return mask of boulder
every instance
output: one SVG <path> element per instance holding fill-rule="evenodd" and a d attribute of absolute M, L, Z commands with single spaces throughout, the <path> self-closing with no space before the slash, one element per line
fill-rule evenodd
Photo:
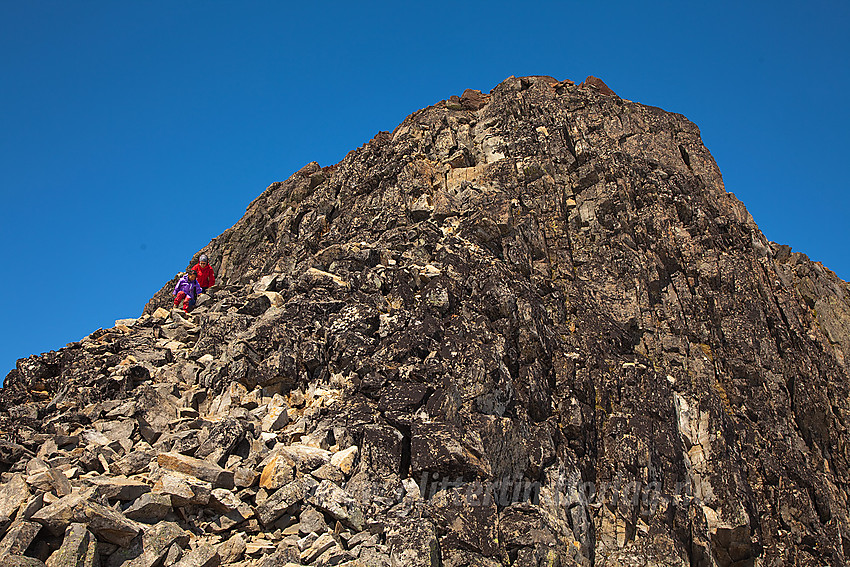
<path fill-rule="evenodd" d="M 288 406 L 284 400 L 279 394 L 275 394 L 271 401 L 267 404 L 267 412 L 262 421 L 262 430 L 268 432 L 279 430 L 287 425 L 288 421 Z"/>
<path fill-rule="evenodd" d="M 306 500 L 315 507 L 328 513 L 338 520 L 349 526 L 356 531 L 362 531 L 365 526 L 365 517 L 355 499 L 341 488 L 332 482 L 326 480 L 321 482 L 312 494 L 307 496 Z"/>
<path fill-rule="evenodd" d="M 83 524 L 100 539 L 121 546 L 125 546 L 140 532 L 140 526 L 127 518 L 120 512 L 87 499 L 89 494 L 77 494 L 66 496 L 43 508 L 33 515 L 33 519 L 41 524 L 55 535 L 62 535 L 70 524 L 75 523 Z"/>
<path fill-rule="evenodd" d="M 329 463 L 339 468 L 343 473 L 347 475 L 351 474 L 359 450 L 356 445 L 333 454 Z"/>
<path fill-rule="evenodd" d="M 217 550 L 212 546 L 203 545 L 198 547 L 184 555 L 180 561 L 173 565 L 176 567 L 218 567 L 221 563 L 221 558 Z"/>
<path fill-rule="evenodd" d="M 8 556 L 2 558 L 2 567 L 45 567 L 45 563 L 35 558 L 24 556 Z"/>
<path fill-rule="evenodd" d="M 170 494 L 148 492 L 142 495 L 137 499 L 124 511 L 124 515 L 128 518 L 137 521 L 152 524 L 164 519 L 172 510 L 172 503 Z"/>
<path fill-rule="evenodd" d="M 152 488 L 152 493 L 166 495 L 170 497 L 173 506 L 206 505 L 209 501 L 212 489 L 212 484 L 199 479 L 193 476 L 187 475 L 177 472 L 169 472 L 162 475 L 157 481 Z"/>
<path fill-rule="evenodd" d="M 328 530 L 328 526 L 322 513 L 313 508 L 306 508 L 300 515 L 298 529 L 301 534 L 306 535 L 311 533 L 322 534 Z"/>
<path fill-rule="evenodd" d="M 140 481 L 122 476 L 97 476 L 86 479 L 86 483 L 94 487 L 93 495 L 107 500 L 132 501 L 138 499 L 141 495 L 150 491 L 150 485 Z"/>
<path fill-rule="evenodd" d="M 173 546 L 184 547 L 189 543 L 190 533 L 184 530 L 174 522 L 161 521 L 147 529 L 128 546 L 123 546 L 110 556 L 105 567 L 155 567 L 162 564 L 166 555 Z"/>
<path fill-rule="evenodd" d="M 162 453 L 157 456 L 157 462 L 162 468 L 188 475 L 210 483 L 215 487 L 226 488 L 232 488 L 234 485 L 232 472 L 223 469 L 217 465 L 208 461 L 191 457 L 179 453 L 171 452 L 166 453 Z"/>
<path fill-rule="evenodd" d="M 330 462 L 331 455 L 330 451 L 316 447 L 299 443 L 294 443 L 287 446 L 279 446 L 274 450 L 278 451 L 290 461 L 296 463 L 299 470 L 306 471 L 312 471 Z"/>
<path fill-rule="evenodd" d="M 62 546 L 50 556 L 46 563 L 47 567 L 100 567 L 100 559 L 97 541 L 84 524 L 72 523 L 66 529 Z"/>
<path fill-rule="evenodd" d="M 265 489 L 273 491 L 290 482 L 294 479 L 295 471 L 295 463 L 284 454 L 279 454 L 271 457 L 269 461 L 264 467 L 260 476 L 259 486 Z"/>
<path fill-rule="evenodd" d="M 289 511 L 298 502 L 304 500 L 309 493 L 318 486 L 317 482 L 308 476 L 304 476 L 297 479 L 282 487 L 269 496 L 266 500 L 255 509 L 255 513 L 262 524 L 267 526 Z"/>
<path fill-rule="evenodd" d="M 7 555 L 21 555 L 25 553 L 27 549 L 39 533 L 42 528 L 40 523 L 24 520 L 19 520 L 12 523 L 8 529 L 0 542 L 0 557 Z"/>
<path fill-rule="evenodd" d="M 388 425 L 369 424 L 364 427 L 361 456 L 361 468 L 377 475 L 399 475 L 401 468 L 404 437 L 399 430 Z"/>
<path fill-rule="evenodd" d="M 240 560 L 244 556 L 246 549 L 246 543 L 245 539 L 241 533 L 237 533 L 218 546 L 218 553 L 221 560 L 222 564 L 234 563 Z"/>
<path fill-rule="evenodd" d="M 244 437 L 245 431 L 244 423 L 237 419 L 227 418 L 213 424 L 210 428 L 206 437 L 201 443 L 195 453 L 197 458 L 210 460 L 212 462 L 218 462 L 223 456 L 228 455 L 235 445 Z"/>
<path fill-rule="evenodd" d="M 20 506 L 29 499 L 30 493 L 28 486 L 22 475 L 18 474 L 13 474 L 11 479 L 0 487 L 0 517 L 4 516 L 14 520 L 15 514 Z"/>
<path fill-rule="evenodd" d="M 423 519 L 416 521 L 400 522 L 391 526 L 387 533 L 387 545 L 390 551 L 391 566 L 396 567 L 441 567 L 439 544 L 435 528 L 430 521 Z"/>
<path fill-rule="evenodd" d="M 411 432 L 411 470 L 416 479 L 422 472 L 429 472 L 447 476 L 464 476 L 468 475 L 486 477 L 490 476 L 490 466 L 485 456 L 467 445 L 461 431 L 451 424 L 437 421 L 425 421 L 417 420 L 413 425 Z"/>

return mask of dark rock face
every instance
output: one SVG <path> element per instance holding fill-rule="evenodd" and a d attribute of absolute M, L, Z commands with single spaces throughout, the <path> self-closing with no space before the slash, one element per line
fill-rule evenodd
<path fill-rule="evenodd" d="M 9 498 L 3 511 L 11 527 L 33 518 L 44 525 L 27 554 L 44 561 L 62 550 L 61 529 L 85 523 L 105 564 L 124 565 L 116 545 L 169 525 L 197 540 L 188 550 L 189 536 L 136 551 L 134 560 L 319 565 L 705 565 L 845 565 L 850 554 L 847 421 L 850 417 L 850 287 L 821 265 L 765 239 L 742 204 L 724 189 L 719 170 L 700 139 L 698 128 L 682 116 L 623 100 L 593 76 L 580 85 L 547 77 L 511 77 L 487 94 L 470 91 L 410 115 L 393 133 L 383 132 L 330 168 L 311 163 L 254 199 L 243 218 L 204 248 L 222 284 L 210 290 L 189 318 L 169 312 L 172 281 L 155 294 L 139 319 L 95 334 L 58 352 L 20 360 L 0 393 L 2 483 L 25 483 L 32 496 Z M 107 509 L 90 479 L 124 474 L 151 485 L 151 491 Z M 155 514 L 137 512 L 156 501 Z M 74 502 L 72 514 L 55 503 Z"/>

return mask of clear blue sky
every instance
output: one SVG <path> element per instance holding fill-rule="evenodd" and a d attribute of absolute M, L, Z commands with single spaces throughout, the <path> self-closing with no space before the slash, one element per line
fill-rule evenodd
<path fill-rule="evenodd" d="M 137 316 L 148 298 L 189 261 L 191 255 L 240 218 L 247 204 L 271 182 L 284 179 L 309 161 L 330 165 L 380 131 L 393 129 L 407 114 L 471 87 L 487 91 L 510 75 L 544 74 L 581 82 L 589 73 L 601 77 L 622 97 L 684 114 L 701 128 L 703 139 L 721 167 L 727 188 L 743 201 L 769 239 L 792 245 L 847 279 L 850 275 L 848 214 L 850 194 L 845 170 L 850 146 L 848 7 L 847 2 L 656 2 L 481 2 L 230 2 L 28 1 L 0 3 L 0 237 L 0 380 L 19 358 L 60 347 L 120 318 Z"/>

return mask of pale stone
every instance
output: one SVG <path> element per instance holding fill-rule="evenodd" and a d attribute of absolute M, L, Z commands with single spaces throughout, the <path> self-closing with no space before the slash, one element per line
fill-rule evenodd
<path fill-rule="evenodd" d="M 294 481 L 279 489 L 256 508 L 256 513 L 258 518 L 263 525 L 269 525 L 283 515 L 288 509 L 306 496 L 318 483 L 307 475 Z"/>
<path fill-rule="evenodd" d="M 330 461 L 331 455 L 330 451 L 300 443 L 295 443 L 278 449 L 298 464 L 299 468 L 303 468 L 307 470 L 314 470 Z"/>
<path fill-rule="evenodd" d="M 332 535 L 328 533 L 324 533 L 315 540 L 309 548 L 301 552 L 300 556 L 302 563 L 309 564 L 312 562 L 326 551 L 337 545 Z"/>
<path fill-rule="evenodd" d="M 279 394 L 275 394 L 271 401 L 267 404 L 267 412 L 265 416 L 262 420 L 262 431 L 267 432 L 276 431 L 286 426 L 288 422 L 288 407 L 283 397 Z"/>
<path fill-rule="evenodd" d="M 317 279 L 329 279 L 339 286 L 344 288 L 348 288 L 350 284 L 338 276 L 337 275 L 320 270 L 311 267 L 307 270 L 306 274 L 310 277 Z"/>
<path fill-rule="evenodd" d="M 330 463 L 336 466 L 346 475 L 350 474 L 353 468 L 358 452 L 358 447 L 355 445 L 333 454 L 330 459 Z"/>
<path fill-rule="evenodd" d="M 115 510 L 87 500 L 87 493 L 79 493 L 64 497 L 38 511 L 33 518 L 56 535 L 64 533 L 66 527 L 73 522 L 85 523 L 91 531 L 100 538 L 120 546 L 125 546 L 140 532 L 140 526 L 127 518 L 121 513 Z"/>
<path fill-rule="evenodd" d="M 86 430 L 81 433 L 82 439 L 87 443 L 92 445 L 103 446 L 108 445 L 114 441 L 102 433 L 98 431 L 94 430 Z"/>
<path fill-rule="evenodd" d="M 273 551 L 275 549 L 275 545 L 270 541 L 259 539 L 261 540 L 255 540 L 246 544 L 246 553 L 253 555 L 259 552 Z"/>
<path fill-rule="evenodd" d="M 110 556 L 105 567 L 156 567 L 160 565 L 173 565 L 173 556 L 169 551 L 175 546 L 184 547 L 189 543 L 190 533 L 179 527 L 175 522 L 161 521 L 145 530 L 142 536 L 133 541 L 131 546 L 119 549 Z M 171 561 L 163 562 L 167 552 Z"/>
<path fill-rule="evenodd" d="M 279 274 L 270 274 L 261 277 L 257 282 L 253 284 L 252 288 L 254 292 L 267 292 L 272 285 Z"/>
<path fill-rule="evenodd" d="M 28 500 L 30 496 L 29 487 L 21 474 L 15 474 L 10 481 L 0 487 L 0 517 L 4 516 L 8 518 L 13 518 L 14 514 L 22 504 Z"/>
<path fill-rule="evenodd" d="M 366 522 L 363 514 L 354 498 L 333 482 L 325 480 L 316 489 L 314 493 L 306 498 L 308 502 L 317 508 L 329 513 L 338 520 L 350 526 L 357 531 L 362 531 Z"/>
<path fill-rule="evenodd" d="M 271 303 L 271 307 L 279 307 L 283 306 L 285 302 L 283 298 L 279 292 L 266 291 L 262 294 L 268 297 Z"/>
<path fill-rule="evenodd" d="M 237 533 L 218 547 L 218 552 L 223 564 L 233 563 L 241 559 L 246 551 L 246 543 L 244 538 L 241 533 Z"/>
<path fill-rule="evenodd" d="M 176 472 L 171 472 L 163 475 L 154 485 L 152 489 L 154 493 L 170 495 L 173 506 L 184 506 L 192 504 L 206 505 L 209 501 L 212 489 L 212 484 L 193 477 Z"/>
<path fill-rule="evenodd" d="M 20 520 L 15 522 L 8 528 L 4 537 L 0 542 L 0 557 L 7 555 L 19 555 L 23 554 L 38 534 L 42 527 L 41 524 L 25 520 Z"/>
<path fill-rule="evenodd" d="M 167 310 L 160 307 L 156 309 L 152 315 L 154 318 L 161 319 L 163 320 L 168 318 L 170 315 L 170 311 Z"/>
<path fill-rule="evenodd" d="M 64 476 L 67 482 L 68 477 L 76 474 L 77 470 L 75 467 L 60 471 L 52 468 L 42 470 L 34 474 L 29 475 L 26 479 L 26 483 L 30 486 L 42 491 L 49 492 L 56 492 L 57 497 L 66 496 L 70 493 L 66 491 L 68 487 L 61 481 L 60 477 Z M 65 494 L 60 494 L 60 492 L 66 492 Z M 57 486 L 62 487 L 57 490 Z"/>
<path fill-rule="evenodd" d="M 67 527 L 62 546 L 50 556 L 46 563 L 47 567 L 99 567 L 99 556 L 97 550 L 97 542 L 93 535 L 87 530 L 85 525 L 80 523 L 73 523 Z"/>
<path fill-rule="evenodd" d="M 233 473 L 225 470 L 215 464 L 205 460 L 198 459 L 174 452 L 162 453 L 157 456 L 157 461 L 160 467 L 186 474 L 210 483 L 216 487 L 229 488 L 233 487 Z"/>
<path fill-rule="evenodd" d="M 174 567 L 217 567 L 221 564 L 221 560 L 217 550 L 212 546 L 204 545 L 200 545 L 185 555 Z"/>
<path fill-rule="evenodd" d="M 172 510 L 172 503 L 171 496 L 167 494 L 149 492 L 142 495 L 128 508 L 124 512 L 125 516 L 133 520 L 149 523 L 155 523 L 165 518 Z"/>
<path fill-rule="evenodd" d="M 86 482 L 96 488 L 94 493 L 109 500 L 115 500 L 128 501 L 138 499 L 141 495 L 150 491 L 150 486 L 142 481 L 121 476 L 98 476 L 85 479 Z"/>
<path fill-rule="evenodd" d="M 275 455 L 265 466 L 260 477 L 259 485 L 268 490 L 275 490 L 284 485 L 292 481 L 294 477 L 294 464 L 290 459 L 283 455 Z"/>
<path fill-rule="evenodd" d="M 216 488 L 211 491 L 210 505 L 225 513 L 234 510 L 240 507 L 243 503 L 234 493 L 229 490 L 221 488 Z"/>

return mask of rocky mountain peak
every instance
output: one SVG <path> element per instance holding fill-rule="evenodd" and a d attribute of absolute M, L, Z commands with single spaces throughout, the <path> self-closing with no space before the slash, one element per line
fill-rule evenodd
<path fill-rule="evenodd" d="M 174 279 L 154 295 L 139 318 L 124 320 L 57 351 L 20 360 L 0 391 L 0 531 L 0 551 L 23 565 L 287 565 L 412 566 L 845 565 L 850 552 L 847 435 L 850 345 L 850 287 L 821 265 L 766 239 L 742 204 L 729 192 L 695 125 L 683 116 L 622 99 L 595 76 L 580 83 L 538 76 L 506 79 L 487 94 L 469 90 L 409 115 L 393 132 L 382 132 L 332 167 L 309 163 L 285 181 L 272 184 L 249 205 L 243 218 L 204 248 L 219 279 L 188 316 L 170 308 Z"/>

